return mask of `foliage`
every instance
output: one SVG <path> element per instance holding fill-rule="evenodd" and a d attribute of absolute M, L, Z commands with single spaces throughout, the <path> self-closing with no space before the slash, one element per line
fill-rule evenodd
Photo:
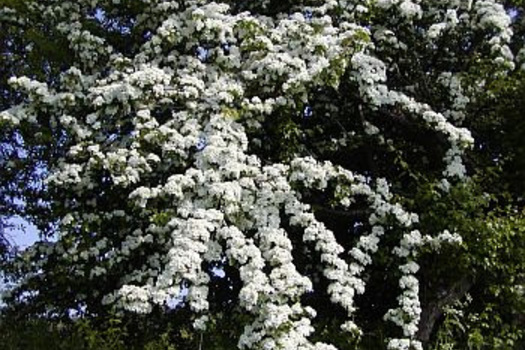
<path fill-rule="evenodd" d="M 4 1 L 0 2 L 2 57 L 0 125 L 0 219 L 19 213 L 42 229 L 42 240 L 5 264 L 6 275 L 18 284 L 5 295 L 7 302 L 3 323 L 5 343 L 14 348 L 44 346 L 108 349 L 193 349 L 209 343 L 216 349 L 401 349 L 512 349 L 523 345 L 525 262 L 523 179 L 525 173 L 522 111 L 524 87 L 523 11 L 521 2 L 433 0 L 321 1 L 160 1 Z M 27 338 L 12 335 L 27 330 Z M 71 321 L 71 312 L 81 316 Z"/>

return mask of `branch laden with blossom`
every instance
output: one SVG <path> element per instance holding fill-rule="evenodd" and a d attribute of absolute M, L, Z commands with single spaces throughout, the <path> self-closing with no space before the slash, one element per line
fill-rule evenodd
<path fill-rule="evenodd" d="M 348 116 L 365 124 L 342 120 L 330 147 L 343 150 L 356 133 L 394 149 L 397 141 L 377 115 L 384 110 L 403 114 L 403 122 L 438 137 L 443 163 L 437 179 L 445 186 L 468 177 L 462 157 L 473 141 L 469 130 L 461 127 L 464 112 L 476 92 L 462 89 L 463 71 L 429 71 L 424 74 L 446 92 L 446 109 L 418 97 L 414 83 L 394 83 L 396 57 L 407 56 L 419 40 L 432 50 L 444 44 L 439 39 L 456 32 L 484 38 L 479 45 L 489 49 L 491 59 L 502 74 L 514 64 L 507 44 L 512 34 L 508 17 L 497 1 L 309 1 L 309 7 L 299 2 L 286 13 L 270 14 L 269 0 L 253 6 L 252 11 L 240 12 L 228 4 L 203 1 L 143 1 L 134 21 L 134 32 L 142 33 L 141 42 L 124 54 L 85 26 L 85 16 L 113 3 L 105 1 L 53 1 L 32 4 L 65 36 L 75 57 L 75 65 L 64 71 L 53 86 L 23 77 L 11 78 L 12 85 L 27 96 L 26 102 L 0 113 L 2 124 L 14 128 L 27 122 L 64 136 L 63 153 L 49 171 L 46 184 L 54 195 L 59 221 L 57 241 L 43 251 L 37 246 L 26 253 L 43 272 L 51 261 L 70 266 L 70 276 L 89 281 L 114 279 L 95 292 L 101 303 L 137 313 L 149 313 L 155 307 L 180 297 L 184 288 L 196 329 L 205 330 L 209 316 L 210 272 L 204 267 L 219 262 L 237 268 L 242 283 L 237 303 L 252 316 L 237 344 L 242 349 L 335 349 L 333 345 L 310 341 L 316 310 L 302 302 L 304 296 L 315 291 L 315 284 L 294 262 L 294 252 L 307 246 L 316 252 L 331 302 L 344 308 L 348 318 L 341 326 L 351 340 L 360 336 L 361 326 L 355 323 L 356 297 L 366 292 L 366 281 L 363 277 L 387 235 L 395 233 L 398 244 L 391 252 L 404 263 L 390 268 L 401 273 L 399 307 L 389 310 L 384 318 L 401 327 L 402 336 L 391 338 L 388 349 L 422 349 L 416 337 L 420 315 L 417 256 L 421 246 L 460 242 L 460 237 L 447 231 L 433 237 L 417 231 L 418 215 L 405 210 L 395 199 L 389 181 L 372 172 L 355 171 L 350 165 L 334 163 L 307 148 L 279 160 L 264 156 L 262 134 L 278 115 L 294 116 L 311 107 L 314 91 L 337 91 L 342 85 L 354 87 L 351 93 L 368 113 Z M 362 234 L 351 248 L 340 243 L 333 231 L 317 218 L 308 199 L 312 191 L 330 196 L 330 205 L 348 210 L 364 201 L 370 230 Z M 342 113 L 341 103 L 333 100 L 324 105 L 327 120 Z M 3 10 L 2 15 L 16 17 L 16 13 Z M 77 294 L 75 300 L 83 302 L 86 295 Z"/>

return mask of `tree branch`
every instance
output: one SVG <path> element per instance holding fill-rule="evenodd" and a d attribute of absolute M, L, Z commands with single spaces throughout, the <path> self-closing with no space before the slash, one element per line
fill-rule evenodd
<path fill-rule="evenodd" d="M 423 309 L 419 325 L 418 338 L 425 343 L 429 341 L 431 335 L 434 328 L 435 324 L 442 315 L 444 307 L 460 299 L 469 291 L 473 284 L 473 282 L 469 276 L 464 276 L 461 280 L 457 281 L 448 291 L 444 296 L 436 301 L 429 303 L 427 307 Z"/>

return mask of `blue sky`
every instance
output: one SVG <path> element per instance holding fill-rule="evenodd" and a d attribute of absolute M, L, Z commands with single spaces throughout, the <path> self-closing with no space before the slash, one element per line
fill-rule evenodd
<path fill-rule="evenodd" d="M 39 239 L 38 234 L 38 229 L 33 225 L 29 223 L 25 220 L 19 217 L 14 217 L 8 220 L 12 227 L 7 227 L 5 231 L 6 237 L 10 243 L 16 246 L 20 249 L 24 249 L 33 244 L 37 240 Z M 0 290 L 1 292 L 5 285 L 4 286 L 3 280 L 0 280 Z M 0 308 L 2 305 L 2 299 L 0 293 Z"/>
<path fill-rule="evenodd" d="M 25 220 L 19 217 L 13 217 L 7 221 L 14 226 L 12 227 L 6 228 L 6 236 L 10 243 L 17 246 L 21 249 L 24 249 L 33 244 L 38 238 L 38 230 L 36 227 Z"/>

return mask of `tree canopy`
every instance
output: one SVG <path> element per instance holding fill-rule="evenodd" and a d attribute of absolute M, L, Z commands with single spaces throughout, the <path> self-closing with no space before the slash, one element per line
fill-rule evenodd
<path fill-rule="evenodd" d="M 253 1 L 161 0 L 0 1 L 2 56 L 0 115 L 0 216 L 22 215 L 41 229 L 41 240 L 24 251 L 2 259 L 5 275 L 17 284 L 5 293 L 4 320 L 43 320 L 98 326 L 106 340 L 116 323 L 127 332 L 117 343 L 130 348 L 144 348 L 153 337 L 160 348 L 247 349 L 516 349 L 524 346 L 525 312 L 524 140 L 525 65 L 523 4 L 518 1 L 472 0 L 269 0 Z"/>

